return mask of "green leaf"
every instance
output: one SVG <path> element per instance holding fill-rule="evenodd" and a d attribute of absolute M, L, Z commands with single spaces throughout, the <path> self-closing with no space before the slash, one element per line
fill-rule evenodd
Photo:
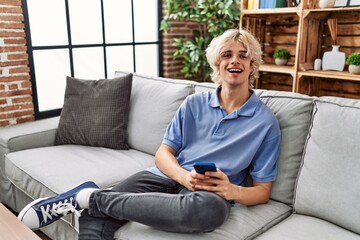
<path fill-rule="evenodd" d="M 187 77 L 201 77 L 208 79 L 210 75 L 211 71 L 206 59 L 206 49 L 212 39 L 221 34 L 226 30 L 230 28 L 238 27 L 238 23 L 240 18 L 240 0 L 180 0 L 165 0 L 165 5 L 167 8 L 167 14 L 161 22 L 160 27 L 161 32 L 171 29 L 171 20 L 197 22 L 203 24 L 203 28 L 208 31 L 202 31 L 199 25 L 199 29 L 193 30 L 194 38 L 189 40 L 185 40 L 179 37 L 173 39 L 173 44 L 176 48 L 174 54 L 174 58 L 182 58 L 183 67 L 181 71 Z"/>

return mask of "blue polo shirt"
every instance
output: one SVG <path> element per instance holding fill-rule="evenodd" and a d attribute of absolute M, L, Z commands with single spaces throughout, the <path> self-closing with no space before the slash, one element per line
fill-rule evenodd
<path fill-rule="evenodd" d="M 214 162 L 218 168 L 222 170 L 230 179 L 231 183 L 243 185 L 248 171 L 249 171 L 254 181 L 259 182 L 271 182 L 275 180 L 277 171 L 276 164 L 279 150 L 280 140 L 280 132 L 278 122 L 272 111 L 260 101 L 254 92 L 244 105 L 237 110 L 229 114 L 220 105 L 216 90 L 194 94 L 187 97 L 168 126 L 163 141 L 163 143 L 173 148 L 176 152 L 175 156 L 181 166 L 191 172 L 194 162 Z M 147 170 L 159 176 L 167 177 L 156 167 L 152 167 Z"/>

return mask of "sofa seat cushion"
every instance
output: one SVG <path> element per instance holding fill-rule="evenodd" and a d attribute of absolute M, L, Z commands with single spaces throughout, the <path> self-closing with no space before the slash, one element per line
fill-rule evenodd
<path fill-rule="evenodd" d="M 357 233 L 360 234 L 360 193 L 359 189 L 360 183 L 360 115 L 360 100 L 335 98 L 321 98 L 315 101 L 314 111 L 310 131 L 305 147 L 304 159 L 301 166 L 296 188 L 294 203 L 295 211 L 300 214 L 312 216 L 325 220 Z"/>
<path fill-rule="evenodd" d="M 263 234 L 254 239 L 259 240 L 290 240 L 317 240 L 321 239 L 332 240 L 360 240 L 360 235 L 359 235 L 328 222 L 320 219 L 308 216 L 296 214 L 294 214 L 289 217 L 280 223 L 273 227 Z"/>
<path fill-rule="evenodd" d="M 145 239 L 150 240 L 191 240 L 195 239 L 200 240 L 213 240 L 224 239 L 231 240 L 250 239 L 262 233 L 272 226 L 283 220 L 291 214 L 291 208 L 285 204 L 273 201 L 271 201 L 267 204 L 266 204 L 249 207 L 237 204 L 234 206 L 228 219 L 224 224 L 213 232 L 197 234 L 191 233 L 192 234 L 184 233 L 175 233 L 160 231 L 150 227 L 134 222 L 129 222 L 121 228 L 115 233 L 115 239 L 122 239 L 141 240 Z"/>
<path fill-rule="evenodd" d="M 42 197 L 50 196 L 63 192 L 84 181 L 91 180 L 95 182 L 100 188 L 107 188 L 113 186 L 134 173 L 145 169 L 154 165 L 153 156 L 133 149 L 127 150 L 118 150 L 105 148 L 76 145 L 61 145 L 55 146 L 25 150 L 6 154 L 5 171 L 10 181 L 27 195 L 34 199 Z"/>

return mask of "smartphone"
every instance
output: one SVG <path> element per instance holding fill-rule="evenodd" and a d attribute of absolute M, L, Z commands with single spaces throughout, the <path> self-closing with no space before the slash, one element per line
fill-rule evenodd
<path fill-rule="evenodd" d="M 216 165 L 214 163 L 210 162 L 195 162 L 193 165 L 194 168 L 197 173 L 199 173 L 203 174 L 208 171 L 211 171 L 216 172 L 217 170 Z"/>

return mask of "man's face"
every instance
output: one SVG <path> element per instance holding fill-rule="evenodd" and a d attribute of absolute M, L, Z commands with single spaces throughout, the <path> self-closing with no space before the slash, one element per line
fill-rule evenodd
<path fill-rule="evenodd" d="M 249 81 L 248 81 L 251 70 L 250 66 L 251 60 L 247 55 L 247 50 L 241 42 L 236 41 L 228 45 L 221 54 L 220 59 L 220 63 L 219 67 L 221 83 L 223 84 L 227 84 L 235 86 L 240 85 L 249 85 Z"/>

